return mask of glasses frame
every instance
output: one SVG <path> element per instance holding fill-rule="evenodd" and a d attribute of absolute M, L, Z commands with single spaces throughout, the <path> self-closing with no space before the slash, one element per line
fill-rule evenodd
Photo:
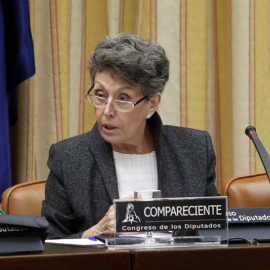
<path fill-rule="evenodd" d="M 97 96 L 95 95 L 90 95 L 90 93 L 93 88 L 93 85 L 88 91 L 85 97 L 92 106 L 98 108 L 106 108 L 102 106 L 97 106 L 92 104 L 91 99 L 92 96 Z M 135 102 L 127 101 L 122 101 L 123 102 L 131 104 L 131 111 L 136 105 L 137 105 L 145 99 L 149 97 L 146 94 L 145 96 Z M 114 101 L 121 101 L 122 100 L 117 100 L 117 99 L 115 100 L 115 99 L 108 101 L 108 99 L 103 98 L 101 99 L 104 99 L 105 103 L 103 104 L 106 106 L 108 102 L 112 104 L 113 108 L 117 111 L 125 112 L 129 112 L 130 110 L 126 111 L 118 110 L 120 109 L 115 109 L 113 105 Z"/>

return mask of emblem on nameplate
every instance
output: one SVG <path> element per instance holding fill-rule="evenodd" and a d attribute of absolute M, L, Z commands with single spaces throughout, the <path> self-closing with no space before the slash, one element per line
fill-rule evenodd
<path fill-rule="evenodd" d="M 125 218 L 122 222 L 124 223 L 129 222 L 132 224 L 134 221 L 134 223 L 138 223 L 141 222 L 141 221 L 138 215 L 136 214 L 134 205 L 132 203 L 128 203 L 127 205 Z"/>

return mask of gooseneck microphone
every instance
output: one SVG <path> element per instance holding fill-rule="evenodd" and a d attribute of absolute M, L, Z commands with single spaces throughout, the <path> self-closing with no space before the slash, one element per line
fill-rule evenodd
<path fill-rule="evenodd" d="M 248 126 L 245 131 L 245 134 L 251 139 L 254 144 L 257 151 L 263 164 L 265 170 L 268 177 L 269 183 L 270 181 L 270 158 L 266 150 L 261 142 L 258 137 L 256 132 L 256 128 L 252 126 Z"/>

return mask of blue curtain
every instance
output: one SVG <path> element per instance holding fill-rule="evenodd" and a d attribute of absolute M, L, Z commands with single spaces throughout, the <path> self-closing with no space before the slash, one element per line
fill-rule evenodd
<path fill-rule="evenodd" d="M 16 86 L 25 80 L 34 75 L 35 71 L 33 45 L 30 27 L 30 21 L 28 0 L 0 0 L 0 203 L 1 201 L 1 196 L 3 191 L 11 185 L 10 151 L 9 138 L 9 126 L 16 123 L 18 116 L 16 90 Z"/>

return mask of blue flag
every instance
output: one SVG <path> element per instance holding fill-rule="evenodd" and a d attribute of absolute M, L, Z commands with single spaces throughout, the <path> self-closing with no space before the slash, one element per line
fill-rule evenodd
<path fill-rule="evenodd" d="M 25 80 L 34 75 L 35 71 L 33 44 L 31 33 L 28 0 L 0 0 L 0 201 L 1 203 L 2 192 L 11 185 L 10 147 L 9 142 L 9 126 L 15 123 L 18 116 L 16 90 L 16 86 Z"/>

